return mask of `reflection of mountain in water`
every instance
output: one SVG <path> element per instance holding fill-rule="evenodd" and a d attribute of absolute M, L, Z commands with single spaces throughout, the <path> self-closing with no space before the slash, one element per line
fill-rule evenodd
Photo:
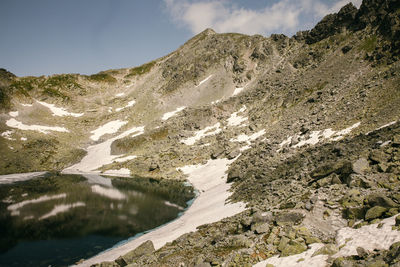
<path fill-rule="evenodd" d="M 87 181 L 83 176 L 75 175 L 47 175 L 49 176 L 11 185 L 4 185 L 0 187 L 0 197 L 3 201 L 0 205 L 0 265 L 23 265 L 28 263 L 30 259 L 21 259 L 20 255 L 27 255 L 25 251 L 31 249 L 37 251 L 34 256 L 34 265 L 53 266 L 69 264 L 82 258 L 86 258 L 114 245 L 118 242 L 139 233 L 156 227 L 176 218 L 181 210 L 186 207 L 186 202 L 193 197 L 192 189 L 176 182 L 163 181 L 148 179 L 91 177 Z M 43 254 L 43 260 L 49 258 L 49 250 L 61 256 L 54 255 L 55 262 L 43 261 L 38 254 Z M 69 262 L 61 262 L 67 258 Z M 80 248 L 76 250 L 77 242 Z"/>

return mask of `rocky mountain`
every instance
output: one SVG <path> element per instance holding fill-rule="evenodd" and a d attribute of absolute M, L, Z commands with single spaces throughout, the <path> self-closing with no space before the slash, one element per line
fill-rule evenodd
<path fill-rule="evenodd" d="M 103 262 L 101 266 L 212 266 L 250 266 L 264 260 L 263 266 L 270 264 L 278 266 L 394 266 L 400 259 L 398 226 L 400 219 L 392 217 L 399 213 L 400 199 L 400 61 L 400 2 L 395 0 L 364 0 L 359 10 L 350 3 L 337 13 L 326 16 L 311 30 L 298 33 L 292 37 L 276 34 L 269 37 L 230 33 L 218 34 L 209 28 L 188 41 L 172 54 L 135 68 L 110 70 L 91 75 L 68 74 L 36 77 L 16 77 L 5 70 L 0 69 L 0 151 L 0 170 L 1 174 L 49 170 L 75 172 L 94 172 L 173 179 L 185 179 L 184 166 L 199 164 L 203 166 L 224 160 L 230 163 L 227 176 L 232 192 L 229 201 L 246 203 L 247 208 L 238 214 L 203 225 L 154 250 L 152 244 L 147 243 L 114 262 Z"/>

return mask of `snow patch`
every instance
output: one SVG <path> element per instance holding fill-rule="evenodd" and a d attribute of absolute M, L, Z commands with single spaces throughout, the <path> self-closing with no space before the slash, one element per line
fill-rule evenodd
<path fill-rule="evenodd" d="M 130 101 L 129 101 L 127 105 L 121 108 L 116 108 L 117 113 L 118 112 L 126 108 L 131 107 L 137 102 L 134 100 Z"/>
<path fill-rule="evenodd" d="M 21 173 L 4 175 L 0 175 L 0 184 L 10 184 L 14 182 L 23 181 L 31 179 L 44 174 L 47 172 L 31 172 L 29 173 Z"/>
<path fill-rule="evenodd" d="M 118 169 L 111 169 L 104 172 L 104 174 L 121 175 L 130 175 L 130 170 L 126 168 L 122 168 Z"/>
<path fill-rule="evenodd" d="M 144 133 L 144 126 L 140 126 L 138 127 L 134 127 L 126 131 L 115 137 L 98 144 L 87 147 L 87 155 L 78 163 L 68 168 L 63 171 L 65 173 L 85 173 L 92 172 L 104 165 L 112 163 L 115 159 L 121 157 L 121 155 L 111 155 L 111 145 L 115 140 L 123 138 L 130 135 L 133 137 L 140 135 Z"/>
<path fill-rule="evenodd" d="M 135 155 L 130 155 L 132 156 L 121 157 L 114 160 L 116 162 L 124 162 L 137 158 L 137 156 Z"/>
<path fill-rule="evenodd" d="M 242 134 L 238 136 L 235 138 L 230 139 L 231 142 L 247 142 L 250 146 L 250 142 L 255 140 L 259 138 L 261 136 L 265 134 L 265 129 L 263 129 L 249 136 L 245 134 Z"/>
<path fill-rule="evenodd" d="M 20 114 L 19 113 L 18 111 L 13 111 L 15 112 L 12 111 L 8 113 L 10 114 L 9 115 L 12 117 L 16 117 Z"/>
<path fill-rule="evenodd" d="M 20 122 L 13 118 L 10 119 L 6 121 L 6 125 L 12 128 L 14 128 L 22 130 L 27 130 L 38 131 L 42 133 L 46 134 L 50 131 L 65 132 L 69 132 L 66 128 L 62 127 L 40 126 L 42 125 L 27 125 Z"/>
<path fill-rule="evenodd" d="M 2 137 L 8 140 L 16 140 L 10 136 L 15 132 L 13 130 L 9 130 L 7 131 L 6 131 L 2 133 L 1 134 Z"/>
<path fill-rule="evenodd" d="M 119 93 L 114 96 L 118 97 L 121 97 L 125 95 L 125 93 Z"/>
<path fill-rule="evenodd" d="M 291 147 L 296 148 L 301 147 L 308 144 L 313 145 L 317 144 L 319 142 L 324 139 L 331 141 L 337 141 L 341 139 L 346 135 L 350 133 L 353 129 L 358 127 L 361 124 L 358 122 L 349 127 L 339 131 L 335 131 L 330 128 L 326 129 L 323 131 L 313 131 L 309 134 L 305 134 L 301 135 L 300 133 L 293 136 L 290 136 L 279 144 L 280 148 L 278 151 L 280 151 L 284 145 L 291 145 Z M 292 144 L 295 140 L 299 142 Z"/>
<path fill-rule="evenodd" d="M 240 87 L 242 88 L 235 88 L 235 89 L 232 95 L 233 96 L 237 95 L 244 90 L 244 87 Z"/>
<path fill-rule="evenodd" d="M 25 104 L 21 103 L 22 106 L 27 107 L 32 107 L 32 104 Z"/>
<path fill-rule="evenodd" d="M 264 267 L 268 264 L 272 264 L 273 266 L 280 267 L 311 267 L 309 266 L 318 267 L 323 267 L 327 266 L 327 260 L 329 256 L 327 255 L 319 255 L 312 257 L 312 256 L 318 249 L 322 248 L 325 244 L 319 243 L 313 243 L 315 244 L 310 244 L 310 248 L 304 252 L 299 254 L 294 255 L 285 257 L 274 256 L 258 263 L 252 266 L 255 267 Z"/>
<path fill-rule="evenodd" d="M 198 87 L 210 79 L 213 75 L 209 75 L 208 77 L 201 81 L 200 82 L 196 87 Z"/>
<path fill-rule="evenodd" d="M 23 141 L 27 141 L 27 138 L 23 137 L 21 137 L 20 140 Z"/>
<path fill-rule="evenodd" d="M 115 120 L 116 121 L 111 121 L 102 126 L 101 126 L 95 130 L 91 131 L 92 135 L 90 138 L 95 141 L 98 141 L 100 137 L 106 134 L 111 134 L 115 133 L 123 126 L 129 122 L 125 121 Z"/>
<path fill-rule="evenodd" d="M 40 217 L 39 220 L 41 220 L 57 215 L 57 214 L 66 212 L 71 209 L 73 208 L 86 206 L 86 204 L 82 202 L 78 202 L 70 204 L 65 204 L 57 205 L 48 213 Z"/>
<path fill-rule="evenodd" d="M 217 134 L 221 132 L 220 123 L 216 123 L 215 125 L 206 127 L 202 130 L 197 131 L 193 137 L 190 137 L 186 139 L 181 140 L 181 142 L 187 145 L 192 145 L 196 143 L 196 142 L 204 137 Z"/>
<path fill-rule="evenodd" d="M 53 116 L 65 116 L 80 117 L 84 115 L 84 113 L 74 113 L 66 111 L 66 109 L 65 108 L 61 108 L 57 107 L 53 104 L 51 104 L 44 102 L 36 100 L 38 103 L 50 109 L 53 114 Z"/>
<path fill-rule="evenodd" d="M 334 255 L 334 257 L 339 257 L 346 256 L 357 255 L 356 247 L 362 247 L 367 250 L 372 251 L 375 249 L 381 250 L 385 250 L 389 249 L 390 245 L 396 242 L 400 241 L 400 232 L 396 230 L 392 230 L 392 226 L 395 225 L 395 220 L 396 214 L 395 216 L 388 218 L 382 220 L 381 223 L 384 225 L 380 228 L 378 228 L 379 223 L 364 226 L 358 229 L 346 227 L 339 230 L 336 239 L 337 245 L 340 246 L 344 245 L 337 254 Z"/>
<path fill-rule="evenodd" d="M 183 107 L 179 107 L 175 110 L 170 112 L 168 112 L 164 114 L 163 115 L 161 119 L 164 121 L 165 121 L 174 116 L 181 111 L 187 107 L 185 106 L 181 106 Z"/>
<path fill-rule="evenodd" d="M 244 112 L 246 110 L 246 106 L 243 106 L 240 110 L 231 114 L 230 118 L 228 118 L 228 126 L 237 126 L 242 125 L 243 122 L 249 119 L 247 118 L 249 117 L 245 117 L 239 116 L 236 114 Z"/>

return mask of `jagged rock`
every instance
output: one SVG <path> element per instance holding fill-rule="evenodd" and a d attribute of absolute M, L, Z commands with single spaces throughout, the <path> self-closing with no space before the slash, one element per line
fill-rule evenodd
<path fill-rule="evenodd" d="M 155 250 L 153 243 L 151 240 L 147 240 L 149 241 L 146 241 L 140 245 L 135 249 L 122 256 L 115 260 L 116 264 L 117 263 L 121 266 L 125 266 L 129 264 L 134 262 L 134 260 L 144 255 L 148 255 L 154 252 Z"/>
<path fill-rule="evenodd" d="M 336 254 L 339 250 L 337 246 L 333 244 L 328 244 L 319 249 L 315 252 L 313 253 L 312 257 L 319 255 L 331 255 Z"/>
<path fill-rule="evenodd" d="M 257 234 L 261 234 L 268 233 L 270 229 L 270 227 L 269 223 L 256 223 L 251 226 L 251 230 Z"/>
<path fill-rule="evenodd" d="M 303 220 L 304 216 L 303 214 L 296 212 L 291 212 L 289 213 L 282 213 L 276 216 L 275 221 L 277 225 L 289 225 L 298 224 Z"/>
<path fill-rule="evenodd" d="M 356 250 L 357 251 L 357 255 L 361 258 L 366 258 L 368 255 L 368 250 L 367 252 L 364 248 L 360 247 L 357 247 Z"/>
<path fill-rule="evenodd" d="M 331 266 L 332 267 L 352 267 L 354 266 L 351 261 L 346 260 L 342 257 L 339 257 L 335 259 L 334 260 Z"/>
<path fill-rule="evenodd" d="M 361 158 L 352 164 L 352 169 L 354 173 L 359 174 L 364 174 L 369 169 L 369 165 L 368 160 L 364 158 Z"/>
<path fill-rule="evenodd" d="M 389 208 L 397 207 L 398 205 L 392 200 L 381 193 L 372 193 L 366 197 L 364 201 L 366 204 L 367 205 L 371 207 L 378 206 Z"/>
<path fill-rule="evenodd" d="M 367 211 L 365 215 L 365 220 L 369 220 L 368 221 L 378 218 L 380 218 L 387 210 L 388 209 L 380 206 L 374 206 L 374 207 L 368 210 Z"/>
<path fill-rule="evenodd" d="M 350 3 L 341 8 L 339 12 L 334 14 L 330 14 L 326 16 L 310 31 L 306 38 L 306 42 L 309 44 L 315 43 L 319 41 L 335 34 L 339 32 L 344 28 L 348 28 L 353 22 L 355 17 L 358 10 L 353 4 Z"/>
<path fill-rule="evenodd" d="M 378 150 L 374 150 L 376 151 L 371 152 L 369 157 L 370 159 L 371 160 L 376 163 L 384 163 L 388 161 L 389 160 L 389 156 L 382 151 Z"/>
<path fill-rule="evenodd" d="M 400 242 L 396 242 L 391 245 L 387 254 L 386 259 L 387 261 L 393 264 L 393 263 L 397 263 L 400 262 Z"/>
<path fill-rule="evenodd" d="M 284 247 L 281 252 L 281 256 L 284 257 L 301 253 L 307 250 L 307 246 L 304 244 L 294 240 L 290 240 Z"/>

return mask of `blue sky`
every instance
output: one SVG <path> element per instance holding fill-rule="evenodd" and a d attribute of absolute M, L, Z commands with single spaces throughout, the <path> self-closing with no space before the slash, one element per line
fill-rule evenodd
<path fill-rule="evenodd" d="M 309 29 L 326 14 L 336 11 L 351 0 L 195 0 L 49 0 L 0 0 L 0 67 L 5 68 L 19 76 L 31 75 L 35 76 L 59 73 L 73 73 L 90 74 L 109 69 L 137 66 L 172 52 L 194 35 L 209 27 L 219 32 L 239 32 L 247 34 L 260 34 L 268 36 L 272 33 L 284 33 L 290 36 L 299 30 Z M 362 0 L 354 0 L 353 3 L 358 7 Z"/>

